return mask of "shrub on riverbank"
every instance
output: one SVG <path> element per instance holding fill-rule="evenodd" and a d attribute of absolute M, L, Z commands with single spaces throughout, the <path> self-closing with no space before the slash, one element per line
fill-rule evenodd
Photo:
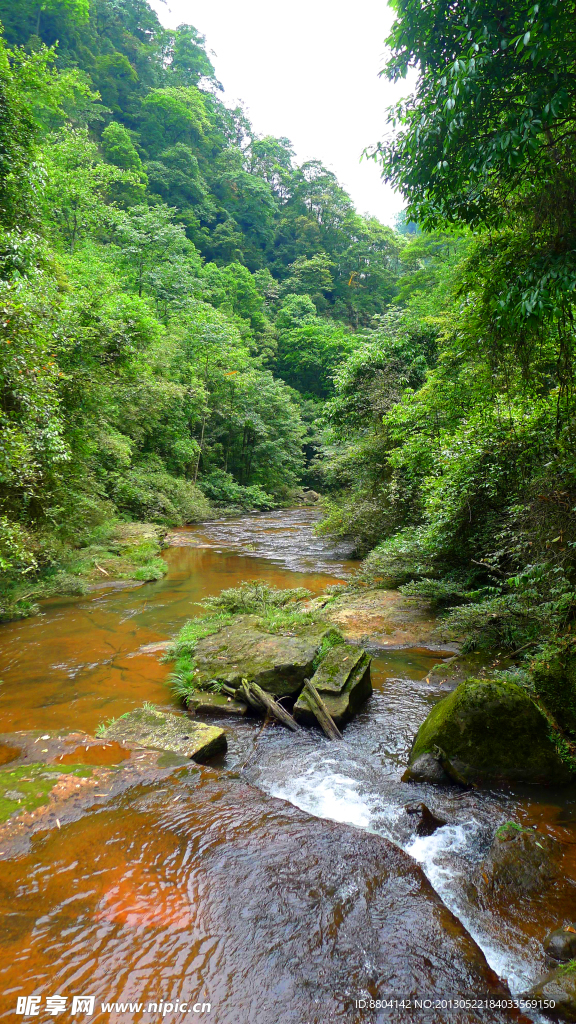
<path fill-rule="evenodd" d="M 0 590 L 0 621 L 26 617 L 38 611 L 37 600 L 58 596 L 77 596 L 86 593 L 95 585 L 117 580 L 152 581 L 162 578 L 167 571 L 167 564 L 160 556 L 163 528 L 152 524 L 132 523 L 113 521 L 101 525 L 91 533 L 87 532 L 76 544 L 64 541 L 56 543 L 52 534 L 45 538 L 30 536 L 28 558 L 33 568 L 25 582 L 19 572 L 4 573 Z"/>

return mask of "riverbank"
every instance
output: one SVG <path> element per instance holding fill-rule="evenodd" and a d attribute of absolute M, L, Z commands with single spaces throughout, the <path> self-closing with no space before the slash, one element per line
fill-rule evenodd
<path fill-rule="evenodd" d="M 159 524 L 115 521 L 103 525 L 78 545 L 60 544 L 53 555 L 52 564 L 37 574 L 37 579 L 21 579 L 6 588 L 0 596 L 0 623 L 29 617 L 38 613 L 40 600 L 56 597 L 70 597 L 84 595 L 100 587 L 123 581 L 148 582 L 162 578 L 167 570 L 166 564 L 160 556 L 167 528 Z"/>

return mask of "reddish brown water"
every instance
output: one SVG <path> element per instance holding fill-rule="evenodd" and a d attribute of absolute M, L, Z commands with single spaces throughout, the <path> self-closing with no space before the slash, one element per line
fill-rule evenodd
<path fill-rule="evenodd" d="M 173 702 L 165 684 L 170 667 L 160 661 L 158 654 L 141 653 L 141 647 L 173 637 L 188 618 L 202 613 L 196 602 L 246 580 L 261 579 L 276 587 L 303 586 L 318 594 L 330 583 L 342 582 L 342 574 L 350 571 L 350 564 L 336 557 L 329 563 L 323 550 L 322 567 L 333 572 L 294 571 L 282 563 L 306 563 L 305 545 L 295 535 L 281 563 L 234 551 L 247 531 L 246 520 L 229 520 L 222 526 L 212 528 L 218 536 L 227 527 L 230 548 L 222 550 L 208 531 L 175 531 L 176 545 L 163 552 L 170 569 L 166 579 L 138 587 L 104 588 L 84 599 L 62 599 L 44 603 L 41 616 L 0 627 L 1 646 L 0 661 L 0 714 L 3 731 L 36 728 L 75 728 L 92 732 L 102 720 L 118 716 L 145 700 L 168 706 Z M 272 516 L 249 519 L 253 534 L 255 521 L 266 539 L 280 520 Z M 312 514 L 304 512 L 295 517 L 300 534 L 304 528 L 311 532 Z M 313 558 L 318 542 L 311 535 L 308 542 Z M 297 528 L 288 522 L 288 535 Z"/>
<path fill-rule="evenodd" d="M 197 1013 L 128 1010 L 110 1013 L 97 1010 L 102 1001 L 171 1002 L 193 999 L 211 1002 L 208 1018 L 220 1024 L 324 1024 L 329 1021 L 431 1021 L 448 1024 L 511 1019 L 505 1011 L 461 1014 L 440 1009 L 424 1017 L 396 1009 L 356 1009 L 354 1000 L 379 994 L 452 996 L 493 989 L 495 978 L 458 917 L 485 951 L 490 965 L 519 991 L 542 969 L 542 935 L 562 918 L 576 915 L 576 800 L 572 792 L 466 793 L 405 785 L 399 781 L 414 732 L 438 696 L 424 680 L 436 657 L 423 651 L 396 651 L 374 659 L 374 694 L 337 749 L 312 731 L 295 737 L 281 729 L 260 730 L 254 720 L 225 725 L 230 746 L 223 773 L 194 767 L 127 793 L 59 830 L 36 836 L 28 853 L 0 862 L 0 907 L 5 925 L 0 941 L 4 1020 L 13 1019 L 17 995 L 42 995 L 41 1020 L 53 1020 L 44 1007 L 46 997 L 59 994 L 69 999 L 60 1020 L 68 1020 L 72 995 L 96 994 L 97 1020 L 196 1020 Z M 48 602 L 38 618 L 1 627 L 0 731 L 65 728 L 93 732 L 97 724 L 148 700 L 176 711 L 166 680 L 169 667 L 141 648 L 172 637 L 188 617 L 201 612 L 195 602 L 248 579 L 262 579 L 278 587 L 304 586 L 316 593 L 346 577 L 352 567 L 345 553 L 312 536 L 313 511 L 256 516 L 177 532 L 175 545 L 164 552 L 170 570 L 165 580 L 135 588 L 103 589 L 84 599 Z M 467 902 L 464 883 L 498 824 L 512 817 L 552 832 L 565 843 L 565 881 L 543 906 L 535 901 L 482 911 Z M 428 839 L 417 839 L 404 804 L 421 799 L 450 823 Z M 77 750 L 79 763 L 120 764 L 121 750 Z M 441 903 L 415 862 L 419 862 L 455 917 Z M 1 748 L 5 764 L 13 754 Z"/>

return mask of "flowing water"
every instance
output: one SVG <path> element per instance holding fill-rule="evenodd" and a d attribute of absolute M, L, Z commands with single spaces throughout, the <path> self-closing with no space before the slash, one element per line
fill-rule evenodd
<path fill-rule="evenodd" d="M 21 856 L 0 860 L 0 906 L 6 925 L 0 941 L 0 983 L 6 1007 L 0 1019 L 12 1018 L 17 995 L 98 992 L 98 1000 L 209 999 L 216 1024 L 420 1019 L 394 1011 L 355 1009 L 354 998 L 381 992 L 435 992 L 448 997 L 486 990 L 487 966 L 462 925 L 481 948 L 490 966 L 517 994 L 543 970 L 541 939 L 551 927 L 576 917 L 576 795 L 573 788 L 473 792 L 401 783 L 412 736 L 442 691 L 431 687 L 426 676 L 439 654 L 407 649 L 377 653 L 373 663 L 374 694 L 337 746 L 312 730 L 293 735 L 280 728 L 261 729 L 258 720 L 226 721 L 228 752 L 220 768 L 191 767 L 126 792 L 121 798 L 57 831 L 39 836 Z M 347 578 L 354 566 L 345 547 L 313 535 L 314 509 L 251 516 L 175 531 L 164 554 L 170 570 L 164 580 L 139 586 L 106 586 L 81 599 L 46 601 L 39 617 L 0 627 L 1 730 L 78 729 L 93 733 L 98 724 L 147 701 L 176 711 L 166 680 L 170 667 L 145 648 L 172 637 L 189 617 L 202 613 L 196 602 L 244 580 L 259 579 L 278 587 L 305 586 L 315 594 Z M 563 842 L 565 879 L 545 900 L 510 901 L 495 912 L 470 900 L 467 882 L 498 824 L 509 819 L 540 827 Z M 422 800 L 448 823 L 428 838 L 418 838 L 404 805 Z M 424 1019 L 440 1022 L 513 1019 L 505 1015 L 460 1015 L 442 1009 Z M 102 1016 L 110 1020 L 156 1020 L 162 1015 L 127 1009 Z M 183 1020 L 180 1012 L 171 1008 L 164 1020 Z M 443 904 L 418 872 L 419 863 Z"/>

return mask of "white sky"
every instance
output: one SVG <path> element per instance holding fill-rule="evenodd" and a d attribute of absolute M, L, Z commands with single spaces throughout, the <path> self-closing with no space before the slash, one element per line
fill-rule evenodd
<path fill-rule="evenodd" d="M 409 90 L 405 83 L 396 88 L 378 75 L 384 56 L 384 43 L 394 16 L 383 0 L 292 0 L 287 4 L 261 0 L 149 0 L 165 26 L 174 27 L 182 23 L 193 24 L 205 37 L 219 79 L 225 87 L 224 100 L 230 107 L 241 99 L 257 134 L 287 136 L 292 142 L 299 162 L 315 157 L 323 161 L 348 191 L 360 213 L 370 213 L 391 226 L 404 202 L 381 182 L 376 164 L 360 158 L 363 148 L 377 142 L 384 130 L 384 108 Z"/>

